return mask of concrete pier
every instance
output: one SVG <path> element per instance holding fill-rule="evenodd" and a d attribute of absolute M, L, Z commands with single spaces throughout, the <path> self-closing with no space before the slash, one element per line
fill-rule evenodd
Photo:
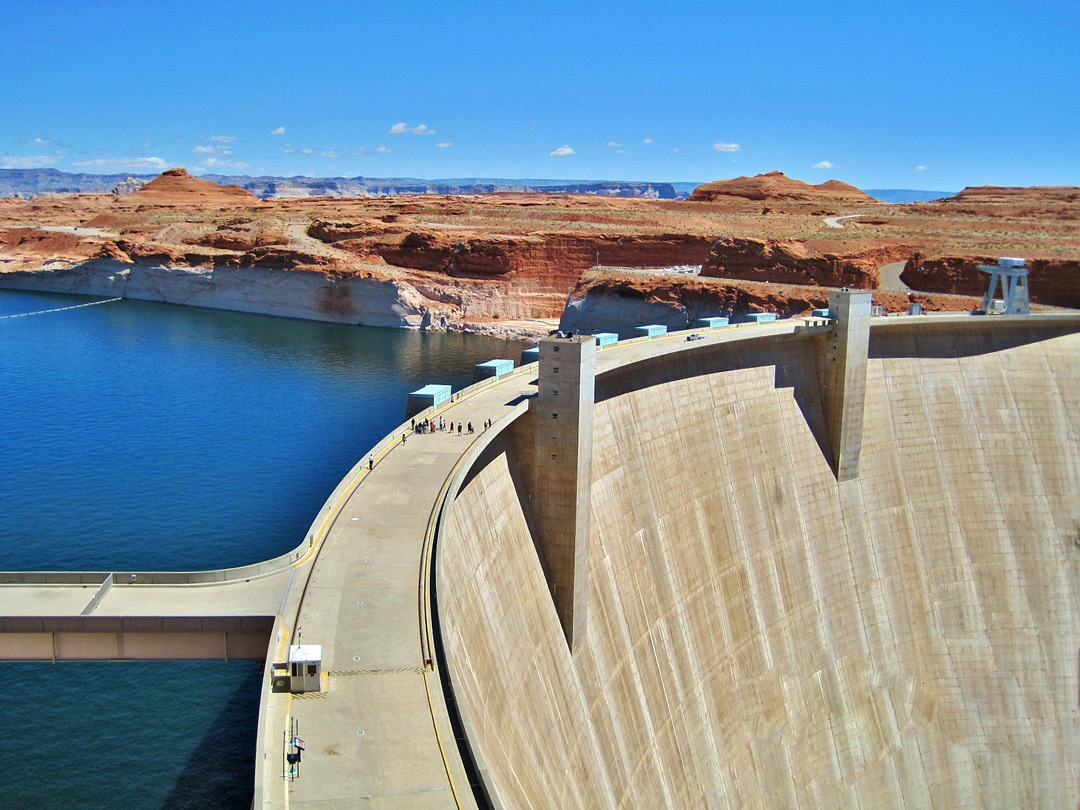
<path fill-rule="evenodd" d="M 846 481 L 857 477 L 862 443 L 866 380 L 872 296 L 870 292 L 848 291 L 830 292 L 830 308 L 831 324 L 826 339 L 826 347 L 822 365 L 824 407 L 834 470 L 838 481 Z"/>
<path fill-rule="evenodd" d="M 579 647 L 585 634 L 588 598 L 587 574 L 591 502 L 592 431 L 596 342 L 591 335 L 570 338 L 549 337 L 540 343 L 539 395 L 535 403 L 536 447 L 536 493 L 532 501 L 538 536 L 538 545 L 556 608 L 570 649 Z"/>

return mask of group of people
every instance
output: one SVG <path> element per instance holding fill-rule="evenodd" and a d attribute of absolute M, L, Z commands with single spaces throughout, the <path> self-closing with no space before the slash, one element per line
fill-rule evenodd
<path fill-rule="evenodd" d="M 425 434 L 448 430 L 452 435 L 456 429 L 453 421 L 447 422 L 441 415 L 438 420 L 430 419 L 418 421 L 414 418 L 410 421 L 413 434 Z M 474 434 L 475 430 L 471 422 L 465 423 L 458 422 L 456 426 L 457 435 Z M 369 453 L 368 462 L 368 469 L 373 471 L 374 461 L 374 455 Z M 488 419 L 482 424 L 485 431 L 492 426 L 494 420 Z M 405 445 L 407 433 L 401 433 L 401 444 Z"/>
<path fill-rule="evenodd" d="M 412 431 L 417 434 L 433 433 L 437 431 L 448 431 L 452 434 L 456 431 L 458 435 L 469 434 L 474 434 L 475 430 L 472 422 L 464 423 L 458 422 L 455 429 L 455 423 L 451 421 L 447 422 L 441 415 L 437 421 L 433 419 L 422 420 L 418 422 L 415 418 L 411 420 Z M 484 431 L 492 425 L 492 419 L 484 420 L 483 427 Z"/>

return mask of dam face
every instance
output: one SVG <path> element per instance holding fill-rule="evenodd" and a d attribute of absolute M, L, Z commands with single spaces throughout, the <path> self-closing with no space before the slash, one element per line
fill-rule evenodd
<path fill-rule="evenodd" d="M 1080 792 L 1080 335 L 1049 326 L 983 318 L 982 323 L 882 323 L 871 330 L 858 477 L 839 481 L 831 462 L 820 372 L 822 337 L 768 336 L 640 362 L 596 377 L 586 634 L 570 653 L 536 549 L 530 497 L 522 470 L 531 465 L 528 424 L 503 432 L 474 467 L 450 510 L 439 552 L 440 622 L 456 695 L 472 749 L 495 805 L 506 808 L 941 807 L 1073 807 Z"/>

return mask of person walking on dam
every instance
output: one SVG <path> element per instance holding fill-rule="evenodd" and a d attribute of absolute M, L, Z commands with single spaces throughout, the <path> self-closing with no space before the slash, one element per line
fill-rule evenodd
<path fill-rule="evenodd" d="M 368 462 L 369 467 L 369 471 L 373 470 L 373 454 L 369 453 Z"/>

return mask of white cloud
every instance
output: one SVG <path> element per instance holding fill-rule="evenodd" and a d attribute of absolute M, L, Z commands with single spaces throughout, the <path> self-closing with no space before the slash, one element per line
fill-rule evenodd
<path fill-rule="evenodd" d="M 287 132 L 284 126 L 280 126 L 272 130 L 271 130 L 269 134 L 274 135 L 283 135 Z"/>
<path fill-rule="evenodd" d="M 375 149 L 375 153 L 382 154 L 390 154 L 391 150 L 384 146 L 380 146 Z"/>
<path fill-rule="evenodd" d="M 629 153 L 629 150 L 621 149 L 617 149 L 615 154 L 625 154 Z"/>
<path fill-rule="evenodd" d="M 568 145 L 564 145 L 549 153 L 549 156 L 562 157 L 575 154 L 574 150 Z"/>
<path fill-rule="evenodd" d="M 653 139 L 651 138 L 647 138 L 643 139 L 643 144 L 649 144 L 653 143 Z"/>
<path fill-rule="evenodd" d="M 442 142 L 434 144 L 435 147 L 440 149 L 445 148 L 452 146 L 452 142 Z"/>
<path fill-rule="evenodd" d="M 17 169 L 36 168 L 54 164 L 60 160 L 61 155 L 38 155 L 20 156 L 0 155 L 0 168 L 5 169 Z"/>
<path fill-rule="evenodd" d="M 302 154 L 309 155 L 314 153 L 314 149 L 313 149 L 309 147 L 305 147 L 300 150 Z"/>
<path fill-rule="evenodd" d="M 197 145 L 192 148 L 193 153 L 197 154 L 214 155 L 231 155 L 233 151 L 230 145 L 237 139 L 233 136 L 210 136 L 209 140 L 216 142 L 212 144 L 201 144 Z"/>
<path fill-rule="evenodd" d="M 741 145 L 737 143 L 717 142 L 711 148 L 712 150 L 720 152 L 738 152 L 742 149 Z"/>
<path fill-rule="evenodd" d="M 208 168 L 217 168 L 240 169 L 249 168 L 251 164 L 241 161 L 237 161 L 223 160 L 219 158 L 211 157 L 204 160 L 201 165 Z"/>
<path fill-rule="evenodd" d="M 35 146 L 52 146 L 55 142 L 53 139 L 49 138 L 36 137 L 29 140 L 22 142 L 28 145 Z"/>
<path fill-rule="evenodd" d="M 818 163 L 814 164 L 812 168 L 817 169 L 830 169 L 834 168 L 834 164 L 827 160 L 823 160 Z"/>
<path fill-rule="evenodd" d="M 925 172 L 928 168 L 927 166 L 923 165 L 918 165 L 920 166 L 916 166 L 914 170 L 917 172 Z"/>
<path fill-rule="evenodd" d="M 332 149 L 321 152 L 321 157 L 333 159 L 341 158 L 341 153 L 337 150 Z"/>
<path fill-rule="evenodd" d="M 129 172 L 162 171 L 170 166 L 166 161 L 158 157 L 149 157 L 119 158 L 100 158 L 74 162 L 72 165 L 81 169 L 109 172 Z"/>
<path fill-rule="evenodd" d="M 435 130 L 428 127 L 424 124 L 420 124 L 414 127 L 410 127 L 409 123 L 403 122 L 399 122 L 390 127 L 387 134 L 399 134 L 410 133 L 418 135 L 432 135 L 437 134 Z"/>
<path fill-rule="evenodd" d="M 680 151 L 678 147 L 674 147 L 672 151 L 675 153 L 677 153 Z"/>
<path fill-rule="evenodd" d="M 619 148 L 620 148 L 624 145 L 622 143 L 611 141 L 610 140 L 607 144 L 608 147 Z"/>

